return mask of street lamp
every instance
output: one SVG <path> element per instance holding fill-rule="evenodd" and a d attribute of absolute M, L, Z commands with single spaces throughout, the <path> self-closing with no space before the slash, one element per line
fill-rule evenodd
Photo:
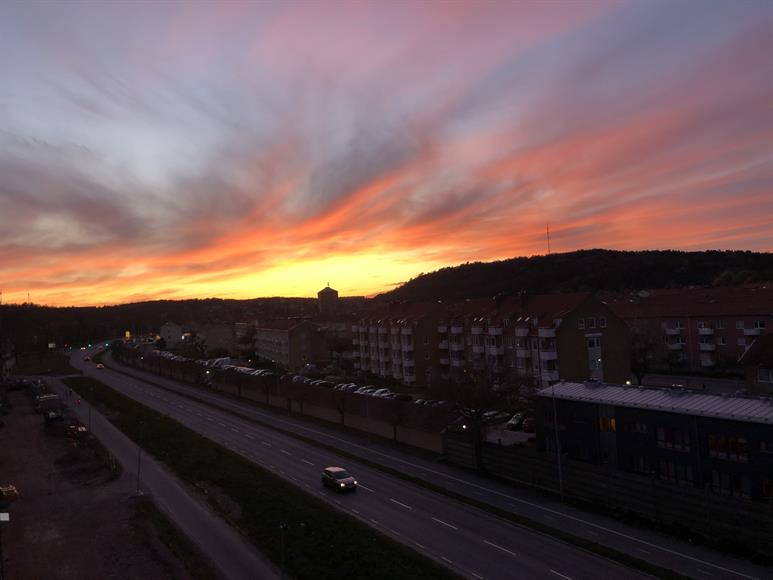
<path fill-rule="evenodd" d="M 285 576 L 285 533 L 288 528 L 288 524 L 282 521 L 279 526 L 280 530 L 280 541 L 281 563 L 281 576 L 282 580 L 284 580 Z"/>
<path fill-rule="evenodd" d="M 5 580 L 4 565 L 4 559 L 2 543 L 2 532 L 3 524 L 10 521 L 10 512 L 0 512 L 0 580 Z"/>

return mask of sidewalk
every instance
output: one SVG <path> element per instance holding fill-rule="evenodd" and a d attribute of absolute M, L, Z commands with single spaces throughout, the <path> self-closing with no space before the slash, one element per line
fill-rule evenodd
<path fill-rule="evenodd" d="M 225 578 L 232 580 L 274 579 L 280 577 L 280 573 L 270 561 L 262 555 L 228 524 L 202 504 L 201 500 L 191 494 L 184 485 L 160 463 L 144 453 L 140 454 L 137 445 L 116 428 L 94 408 L 89 413 L 90 404 L 84 400 L 80 405 L 71 405 L 72 410 L 84 424 L 88 425 L 90 417 L 93 434 L 116 458 L 123 467 L 136 481 L 139 464 L 141 491 L 151 493 L 157 506 L 199 549 Z M 51 383 L 66 402 L 71 403 L 78 393 L 68 399 L 66 386 L 57 379 Z"/>

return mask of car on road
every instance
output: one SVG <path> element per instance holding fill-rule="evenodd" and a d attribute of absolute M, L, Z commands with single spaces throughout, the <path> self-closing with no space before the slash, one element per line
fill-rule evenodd
<path fill-rule="evenodd" d="M 525 417 L 524 413 L 516 413 L 509 419 L 506 425 L 506 430 L 517 431 L 522 430 Z"/>
<path fill-rule="evenodd" d="M 96 366 L 96 369 L 105 369 L 104 364 L 100 363 L 99 362 Z"/>
<path fill-rule="evenodd" d="M 358 484 L 355 478 L 347 471 L 343 468 L 334 466 L 329 466 L 323 470 L 321 479 L 324 486 L 332 488 L 339 492 L 348 490 L 355 491 Z"/>

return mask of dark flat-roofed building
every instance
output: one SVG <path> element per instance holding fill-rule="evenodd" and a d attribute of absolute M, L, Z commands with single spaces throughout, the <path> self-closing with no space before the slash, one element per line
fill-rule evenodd
<path fill-rule="evenodd" d="M 660 479 L 680 485 L 705 489 L 718 493 L 756 500 L 773 501 L 773 397 L 715 395 L 679 388 L 669 389 L 620 386 L 588 381 L 584 383 L 558 383 L 540 390 L 537 398 L 538 448 L 552 454 L 556 448 L 556 421 L 561 452 L 571 458 Z"/>

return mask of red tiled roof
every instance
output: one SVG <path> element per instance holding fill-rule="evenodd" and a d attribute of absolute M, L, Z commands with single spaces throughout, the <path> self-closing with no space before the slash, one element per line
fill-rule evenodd
<path fill-rule="evenodd" d="M 598 295 L 617 315 L 625 319 L 640 318 L 671 318 L 692 317 L 773 315 L 773 285 L 749 287 L 691 288 L 654 290 L 644 293 L 622 295 L 614 294 Z"/>

